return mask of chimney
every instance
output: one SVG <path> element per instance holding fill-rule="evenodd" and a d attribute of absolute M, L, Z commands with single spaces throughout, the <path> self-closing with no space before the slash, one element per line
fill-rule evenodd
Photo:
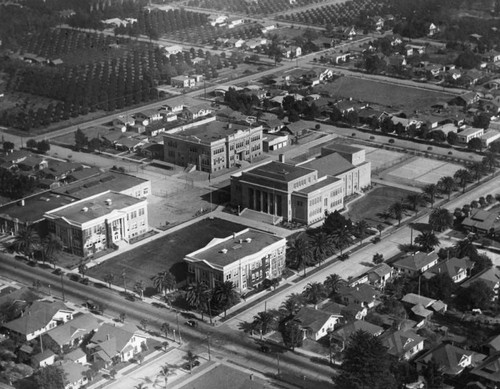
<path fill-rule="evenodd" d="M 21 199 L 20 203 L 21 204 L 19 205 L 24 207 L 25 205 L 25 200 L 23 199 Z"/>
<path fill-rule="evenodd" d="M 239 244 L 242 244 L 243 243 L 243 239 L 239 239 Z"/>
<path fill-rule="evenodd" d="M 110 336 L 108 333 L 106 336 L 106 340 L 109 341 L 110 340 Z"/>
<path fill-rule="evenodd" d="M 279 154 L 279 162 L 284 163 L 285 163 L 285 155 L 283 154 Z"/>
<path fill-rule="evenodd" d="M 88 212 L 88 207 L 83 207 L 82 210 L 82 212 Z"/>
<path fill-rule="evenodd" d="M 108 199 L 105 200 L 105 204 L 109 206 L 112 205 L 112 200 L 108 198 Z"/>

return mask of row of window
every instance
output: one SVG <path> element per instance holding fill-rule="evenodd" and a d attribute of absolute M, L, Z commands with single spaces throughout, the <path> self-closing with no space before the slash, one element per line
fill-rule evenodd
<path fill-rule="evenodd" d="M 307 184 L 307 180 L 305 179 L 301 179 L 303 180 L 298 181 L 295 183 L 294 183 L 293 187 L 294 189 L 302 187 L 306 185 Z M 309 183 L 311 182 L 311 178 L 309 176 Z"/>
<path fill-rule="evenodd" d="M 177 148 L 177 142 L 175 141 L 169 140 L 167 143 L 168 146 L 173 148 Z"/>
<path fill-rule="evenodd" d="M 342 193 L 342 188 L 338 188 L 340 189 L 337 189 L 333 191 L 330 193 L 330 197 L 335 197 L 340 194 Z"/>
<path fill-rule="evenodd" d="M 260 140 L 261 138 L 260 134 L 259 134 L 257 135 L 256 135 L 252 137 L 251 136 L 251 140 L 252 142 Z"/>
<path fill-rule="evenodd" d="M 213 155 L 215 155 L 219 154 L 224 153 L 224 147 L 221 147 L 213 150 Z"/>
<path fill-rule="evenodd" d="M 309 215 L 310 217 L 318 214 L 322 213 L 322 208 L 316 208 L 309 212 Z"/>
<path fill-rule="evenodd" d="M 253 146 L 252 145 L 251 151 L 253 151 L 260 150 L 261 146 L 262 145 L 258 144 Z"/>
<path fill-rule="evenodd" d="M 318 197 L 309 201 L 309 206 L 313 206 L 321 202 L 321 197 Z"/>

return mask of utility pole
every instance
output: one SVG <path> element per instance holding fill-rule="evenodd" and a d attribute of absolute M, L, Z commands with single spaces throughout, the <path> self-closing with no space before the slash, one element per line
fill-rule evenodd
<path fill-rule="evenodd" d="M 60 276 L 61 281 L 62 297 L 63 302 L 65 302 L 65 293 L 64 288 L 63 273 L 61 273 Z"/>
<path fill-rule="evenodd" d="M 211 360 L 211 356 L 210 341 L 210 334 L 207 333 L 207 338 L 208 354 L 208 358 L 210 362 Z"/>
<path fill-rule="evenodd" d="M 179 325 L 179 319 L 178 317 L 179 313 L 180 312 L 176 311 L 176 315 L 177 329 L 179 336 L 179 344 L 182 344 L 182 340 L 181 333 Z"/>

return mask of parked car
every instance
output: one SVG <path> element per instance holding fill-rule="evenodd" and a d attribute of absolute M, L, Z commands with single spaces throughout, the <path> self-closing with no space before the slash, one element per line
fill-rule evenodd
<path fill-rule="evenodd" d="M 185 324 L 191 327 L 195 327 L 199 324 L 194 320 L 189 320 L 185 322 Z"/>
<path fill-rule="evenodd" d="M 266 354 L 271 352 L 271 348 L 269 346 L 265 345 L 261 345 L 260 347 L 260 351 L 264 353 L 266 353 Z"/>
<path fill-rule="evenodd" d="M 191 363 L 191 367 L 189 363 L 190 362 L 188 362 L 183 365 L 183 369 L 186 370 L 190 371 L 191 369 L 196 367 L 200 365 L 200 362 L 196 360 Z"/>

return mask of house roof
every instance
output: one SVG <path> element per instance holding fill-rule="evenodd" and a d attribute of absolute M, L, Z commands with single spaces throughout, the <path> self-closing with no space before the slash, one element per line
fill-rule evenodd
<path fill-rule="evenodd" d="M 471 374 L 484 378 L 492 382 L 500 382 L 500 354 L 495 354 L 486 359 L 478 366 L 471 371 Z"/>
<path fill-rule="evenodd" d="M 479 230 L 489 231 L 494 228 L 496 223 L 500 229 L 500 223 L 497 223 L 497 217 L 500 215 L 496 212 L 481 210 L 477 210 L 472 213 L 470 217 L 466 218 L 462 223 L 463 226 L 469 227 L 473 227 Z"/>
<path fill-rule="evenodd" d="M 492 289 L 496 287 L 500 282 L 500 271 L 497 267 L 492 267 L 470 278 L 460 285 L 462 287 L 468 287 L 473 283 L 480 280 L 484 282 Z"/>
<path fill-rule="evenodd" d="M 378 296 L 379 292 L 369 285 L 365 284 L 361 284 L 354 287 L 347 286 L 339 288 L 338 294 L 343 297 L 348 296 L 352 296 L 352 298 L 358 301 L 362 302 L 369 303 L 373 302 L 376 298 Z"/>
<path fill-rule="evenodd" d="M 273 161 L 242 173 L 242 179 L 246 179 L 252 176 L 259 176 L 267 179 L 284 182 L 288 183 L 297 179 L 304 176 L 311 174 L 314 170 L 301 166 L 296 166 L 289 164 Z"/>
<path fill-rule="evenodd" d="M 85 352 L 82 349 L 78 348 L 72 351 L 67 354 L 65 354 L 65 358 L 72 361 L 76 361 L 86 356 Z"/>
<path fill-rule="evenodd" d="M 497 335 L 495 336 L 489 340 L 487 344 L 488 346 L 496 351 L 500 351 L 500 335 Z"/>
<path fill-rule="evenodd" d="M 63 361 L 60 366 L 65 373 L 64 377 L 66 384 L 73 384 L 79 382 L 84 377 L 84 372 L 88 370 L 89 368 L 80 364 L 76 363 L 72 361 Z"/>
<path fill-rule="evenodd" d="M 435 348 L 427 352 L 414 361 L 427 364 L 433 359 L 439 365 L 442 372 L 448 375 L 456 375 L 462 372 L 464 368 L 459 364 L 464 357 L 471 357 L 473 353 L 472 351 L 465 350 L 450 344 L 442 343 Z"/>
<path fill-rule="evenodd" d="M 398 268 L 402 268 L 414 271 L 420 271 L 424 267 L 437 260 L 438 256 L 436 252 L 430 252 L 432 253 L 419 252 L 401 259 L 395 262 L 394 266 Z"/>
<path fill-rule="evenodd" d="M 294 318 L 300 320 L 301 326 L 304 328 L 309 328 L 315 333 L 317 333 L 333 315 L 327 312 L 317 309 L 306 307 L 302 307 Z"/>
<path fill-rule="evenodd" d="M 351 170 L 356 167 L 338 153 L 332 153 L 315 159 L 300 165 L 300 166 L 316 170 L 318 171 L 318 176 L 326 176 L 324 175 L 337 176 Z"/>
<path fill-rule="evenodd" d="M 413 293 L 408 293 L 400 300 L 403 302 L 413 305 L 417 305 L 419 304 L 426 308 L 431 306 L 436 300 L 423 296 L 418 295 Z"/>
<path fill-rule="evenodd" d="M 33 302 L 33 303 L 24 313 L 21 317 L 7 323 L 3 324 L 3 327 L 20 334 L 27 335 L 43 328 L 48 324 L 59 311 L 65 311 L 70 312 L 74 311 L 61 302 L 53 302 L 41 300 Z"/>
<path fill-rule="evenodd" d="M 118 327 L 108 323 L 104 323 L 92 337 L 90 342 L 99 345 L 100 349 L 102 350 L 111 358 L 123 350 L 134 336 L 138 336 L 137 331 L 132 326 L 128 325 Z"/>
<path fill-rule="evenodd" d="M 311 129 L 315 127 L 315 122 L 300 120 L 299 121 L 286 124 L 285 127 L 287 129 L 293 134 L 295 135 L 300 132 L 304 130 Z"/>
<path fill-rule="evenodd" d="M 393 269 L 392 268 L 391 266 L 385 263 L 381 263 L 374 267 L 368 271 L 369 279 L 371 275 L 375 276 L 379 278 L 386 276 L 386 275 L 391 273 Z"/>
<path fill-rule="evenodd" d="M 99 326 L 100 321 L 96 319 L 93 315 L 87 313 L 75 317 L 74 319 L 47 332 L 47 335 L 51 337 L 58 345 L 62 347 L 63 345 L 71 343 L 75 339 L 79 338 L 86 334 L 90 333 L 91 331 L 96 330 Z"/>
<path fill-rule="evenodd" d="M 48 349 L 44 350 L 44 351 L 39 353 L 32 357 L 32 361 L 37 362 L 35 363 L 39 364 L 44 361 L 47 360 L 52 357 L 56 355 L 55 354 L 52 350 Z"/>
<path fill-rule="evenodd" d="M 427 271 L 436 274 L 444 273 L 448 275 L 452 278 L 458 275 L 460 272 L 473 267 L 474 263 L 467 258 L 457 258 L 455 257 L 441 262 L 432 267 Z"/>
<path fill-rule="evenodd" d="M 412 312 L 416 315 L 420 317 L 426 318 L 432 315 L 432 311 L 429 310 L 425 308 L 424 307 L 422 304 L 415 304 L 411 309 Z"/>
<path fill-rule="evenodd" d="M 358 320 L 347 324 L 343 327 L 333 332 L 335 336 L 341 339 L 346 340 L 354 333 L 358 331 L 363 331 L 368 333 L 374 336 L 378 336 L 384 331 L 382 327 L 373 324 L 363 320 Z"/>
<path fill-rule="evenodd" d="M 406 331 L 399 331 L 389 332 L 384 334 L 380 337 L 382 344 L 386 347 L 389 354 L 399 357 L 402 357 L 406 352 L 410 350 L 418 344 L 424 341 L 424 338 L 421 337 L 412 330 L 408 330 Z"/>

